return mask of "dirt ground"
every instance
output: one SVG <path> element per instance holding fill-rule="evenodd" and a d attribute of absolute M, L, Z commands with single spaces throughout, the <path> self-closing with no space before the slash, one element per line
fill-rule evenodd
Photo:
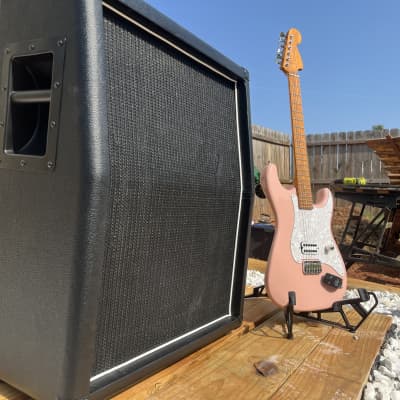
<path fill-rule="evenodd" d="M 378 265 L 374 265 L 362 264 L 356 263 L 358 264 L 354 264 L 348 269 L 347 274 L 350 277 L 382 284 L 387 284 L 400 287 L 400 268 L 392 268 L 384 266 Z"/>
<path fill-rule="evenodd" d="M 360 263 L 355 263 L 348 269 L 347 273 L 349 277 L 370 281 L 382 284 L 388 284 L 400 287 L 400 268 L 393 268 L 381 265 L 375 265 Z M 337 240 L 339 242 L 347 220 L 350 209 L 349 207 L 341 207 L 335 209 L 332 226 L 334 234 Z"/>
<path fill-rule="evenodd" d="M 393 268 L 381 265 L 372 265 L 361 263 L 355 263 L 347 271 L 348 276 L 354 278 L 384 284 L 392 285 L 400 287 L 400 268 Z M 341 206 L 339 207 L 335 207 L 332 224 L 332 229 L 337 242 L 339 243 L 341 239 L 343 231 L 346 225 L 350 211 L 350 206 Z M 266 222 L 274 224 L 275 220 L 272 214 L 266 221 Z M 373 215 L 373 209 L 368 210 L 369 215 Z M 350 242 L 351 238 L 347 237 L 345 242 Z M 362 221 L 362 224 L 367 223 L 367 221 Z"/>

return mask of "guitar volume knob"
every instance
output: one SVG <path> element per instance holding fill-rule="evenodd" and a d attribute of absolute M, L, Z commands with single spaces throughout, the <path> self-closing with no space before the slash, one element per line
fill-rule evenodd
<path fill-rule="evenodd" d="M 325 247 L 325 251 L 326 255 L 329 251 L 333 251 L 335 248 L 333 244 L 334 243 L 330 243 L 326 245 Z"/>

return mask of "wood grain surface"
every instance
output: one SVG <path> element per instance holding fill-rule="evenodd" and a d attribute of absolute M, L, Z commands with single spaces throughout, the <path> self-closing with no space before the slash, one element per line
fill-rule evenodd
<path fill-rule="evenodd" d="M 248 400 L 271 399 L 277 400 L 296 399 L 359 399 L 373 363 L 391 324 L 391 317 L 378 314 L 371 315 L 355 334 L 318 323 L 296 318 L 293 329 L 294 339 L 290 340 L 285 338 L 286 330 L 282 311 L 278 309 L 266 298 L 258 298 L 245 300 L 243 325 L 236 330 L 114 397 L 114 400 L 178 400 L 182 399 L 205 400 L 244 399 Z M 0 400 L 29 400 L 27 396 L 10 387 L 4 383 L 0 383 Z M 364 287 L 370 290 L 391 290 L 386 286 L 349 279 L 349 285 L 353 287 Z M 269 376 L 263 376 L 256 371 L 254 364 L 263 360 L 271 367 Z M 249 267 L 264 270 L 266 263 L 250 260 Z"/>

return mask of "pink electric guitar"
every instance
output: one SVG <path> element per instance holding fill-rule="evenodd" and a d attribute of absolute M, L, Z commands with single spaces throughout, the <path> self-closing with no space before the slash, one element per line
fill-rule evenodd
<path fill-rule="evenodd" d="M 317 192 L 315 205 L 313 203 L 301 98 L 300 83 L 298 72 L 304 67 L 297 47 L 301 40 L 301 33 L 293 28 L 286 34 L 281 34 L 282 47 L 278 53 L 280 69 L 288 76 L 295 173 L 295 187 L 289 189 L 284 187 L 280 183 L 275 165 L 269 164 L 262 173 L 261 182 L 263 189 L 271 203 L 276 216 L 276 229 L 266 271 L 265 284 L 269 296 L 279 307 L 288 306 L 290 292 L 295 295 L 294 311 L 312 311 L 330 308 L 334 302 L 343 299 L 347 283 L 346 270 L 331 230 L 331 222 L 333 211 L 333 198 L 329 189 L 325 188 Z"/>

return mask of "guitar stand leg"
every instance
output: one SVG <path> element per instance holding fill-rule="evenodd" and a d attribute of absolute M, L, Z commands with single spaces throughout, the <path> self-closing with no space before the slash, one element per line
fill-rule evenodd
<path fill-rule="evenodd" d="M 376 307 L 378 303 L 378 299 L 374 292 L 369 292 L 364 289 L 358 289 L 358 297 L 339 301 L 333 303 L 331 308 L 320 310 L 313 312 L 302 312 L 294 313 L 294 315 L 300 316 L 306 319 L 320 322 L 332 326 L 347 330 L 348 331 L 354 333 L 368 317 Z M 351 324 L 343 308 L 345 306 L 350 306 L 359 315 L 360 319 L 357 324 Z M 326 313 L 339 313 L 342 318 L 343 323 L 338 322 L 322 318 L 322 314 Z M 369 310 L 365 309 L 362 303 L 369 301 L 372 297 L 373 301 L 372 306 L 370 306 Z M 316 317 L 311 314 L 316 313 Z"/>
<path fill-rule="evenodd" d="M 245 298 L 263 297 L 267 297 L 263 293 L 265 286 L 263 285 L 259 285 L 261 286 L 254 287 L 253 290 L 252 294 L 248 295 L 245 295 Z"/>
<path fill-rule="evenodd" d="M 292 340 L 293 336 L 293 321 L 294 305 L 296 305 L 296 296 L 295 292 L 291 291 L 292 292 L 288 292 L 288 304 L 284 311 L 285 315 L 285 319 L 287 327 L 287 338 Z"/>

